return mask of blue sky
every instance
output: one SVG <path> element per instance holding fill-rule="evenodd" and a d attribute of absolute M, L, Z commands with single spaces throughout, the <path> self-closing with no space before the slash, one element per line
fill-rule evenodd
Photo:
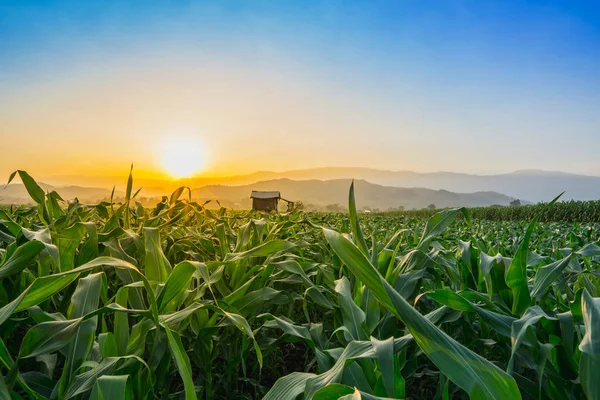
<path fill-rule="evenodd" d="M 574 1 L 316 1 L 294 2 L 260 1 L 101 1 L 0 1 L 0 140 L 15 149 L 0 161 L 0 174 L 19 168 L 48 173 L 66 173 L 74 167 L 86 172 L 102 161 L 108 169 L 125 169 L 132 160 L 150 172 L 161 168 L 154 160 L 168 137 L 193 137 L 202 142 L 210 158 L 208 173 L 234 173 L 257 169 L 278 170 L 333 165 L 428 171 L 445 170 L 476 173 L 492 173 L 534 168 L 600 175 L 600 164 L 596 160 L 600 137 L 600 4 Z M 100 150 L 112 146 L 110 158 Z M 39 148 L 47 150 L 47 157 L 39 157 Z"/>

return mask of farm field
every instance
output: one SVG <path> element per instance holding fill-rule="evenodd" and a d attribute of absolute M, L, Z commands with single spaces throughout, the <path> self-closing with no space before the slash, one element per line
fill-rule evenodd
<path fill-rule="evenodd" d="M 600 201 L 579 201 L 571 200 L 557 203 L 550 207 L 543 203 L 519 206 L 500 206 L 478 207 L 469 208 L 470 218 L 475 219 L 491 221 L 518 221 L 527 222 L 532 220 L 537 217 L 539 222 L 565 222 L 581 224 L 596 223 L 600 222 Z M 375 213 L 378 215 L 389 217 L 395 217 L 399 216 L 417 218 L 429 218 L 440 210 L 422 209 L 418 210 L 387 211 Z"/>
<path fill-rule="evenodd" d="M 131 176 L 124 204 L 101 203 L 94 206 L 63 202 L 56 193 L 45 193 L 26 172 L 18 172 L 37 207 L 0 208 L 0 398 L 69 399 L 196 399 L 464 399 L 600 399 L 600 225 L 590 216 L 574 222 L 550 217 L 562 204 L 538 206 L 528 217 L 508 221 L 473 218 L 467 209 L 444 210 L 424 217 L 409 214 L 359 215 L 355 210 L 353 186 L 349 188 L 349 214 L 303 213 L 266 214 L 247 211 L 209 210 L 189 199 L 189 191 L 183 187 L 150 209 L 136 203 Z"/>

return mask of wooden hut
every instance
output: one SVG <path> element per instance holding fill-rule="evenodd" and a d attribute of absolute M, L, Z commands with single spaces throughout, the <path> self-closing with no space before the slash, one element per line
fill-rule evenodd
<path fill-rule="evenodd" d="M 250 197 L 252 200 L 252 206 L 253 210 L 265 211 L 269 212 L 278 210 L 278 201 L 281 200 L 285 201 L 290 204 L 294 204 L 287 200 L 282 198 L 279 191 L 252 191 Z"/>

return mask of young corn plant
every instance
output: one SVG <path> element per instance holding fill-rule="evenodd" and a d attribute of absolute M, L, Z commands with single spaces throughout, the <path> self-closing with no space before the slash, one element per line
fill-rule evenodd
<path fill-rule="evenodd" d="M 228 210 L 194 202 L 191 188 L 181 187 L 149 209 L 140 206 L 130 173 L 122 203 L 107 201 L 92 205 L 64 201 L 57 192 L 46 193 L 25 171 L 15 171 L 9 182 L 18 175 L 36 206 L 0 206 L 0 398 L 67 399 L 158 399 L 280 399 L 485 398 L 562 399 L 599 399 L 600 319 L 599 227 L 585 213 L 579 223 L 567 222 L 566 213 L 552 220 L 561 203 L 525 208 L 519 218 L 487 217 L 477 210 L 443 210 L 424 218 L 410 214 L 358 215 L 353 187 L 349 188 L 349 215 L 299 212 L 276 214 Z"/>

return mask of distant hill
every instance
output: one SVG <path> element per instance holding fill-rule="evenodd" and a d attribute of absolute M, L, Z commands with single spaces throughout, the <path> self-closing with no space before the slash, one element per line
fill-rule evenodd
<path fill-rule="evenodd" d="M 420 173 L 409 171 L 390 171 L 365 168 L 339 167 L 327 167 L 279 172 L 262 171 L 236 176 L 191 178 L 176 182 L 154 179 L 135 179 L 135 187 L 143 186 L 145 195 L 150 196 L 170 191 L 179 186 L 200 187 L 210 185 L 220 185 L 237 186 L 278 179 L 305 180 L 314 180 L 361 179 L 378 185 L 410 188 L 417 187 L 463 193 L 470 193 L 484 191 L 503 193 L 509 196 L 532 202 L 548 201 L 565 190 L 564 200 L 593 200 L 600 199 L 600 177 L 571 174 L 556 171 L 522 170 L 504 174 L 488 175 L 479 175 L 449 172 Z M 56 185 L 75 184 L 83 186 L 95 186 L 111 188 L 115 183 L 122 191 L 127 177 L 90 177 L 62 176 L 44 178 L 43 180 Z"/>
<path fill-rule="evenodd" d="M 66 200 L 71 200 L 77 197 L 81 202 L 88 203 L 93 203 L 106 198 L 110 198 L 111 190 L 101 188 L 74 186 L 57 187 L 43 183 L 38 183 L 46 192 L 50 192 L 54 190 L 58 193 Z M 10 204 L 14 203 L 23 204 L 32 203 L 33 201 L 22 184 L 18 183 L 19 184 L 11 184 L 7 186 L 0 186 L 0 204 Z"/>
<path fill-rule="evenodd" d="M 307 204 L 320 207 L 336 204 L 346 208 L 348 200 L 348 191 L 351 181 L 347 179 L 340 179 L 324 181 L 318 180 L 308 180 L 298 181 L 287 179 L 276 179 L 238 186 L 210 185 L 194 189 L 191 196 L 201 199 L 218 199 L 223 202 L 228 202 L 230 206 L 246 208 L 250 206 L 249 194 L 253 190 L 259 190 L 263 191 L 276 190 L 281 192 L 282 197 L 292 201 L 300 200 Z M 384 210 L 401 207 L 408 209 L 425 207 L 432 203 L 439 208 L 447 207 L 468 206 L 508 205 L 514 198 L 499 193 L 491 192 L 457 193 L 444 190 L 436 190 L 421 188 L 402 188 L 378 185 L 362 180 L 356 180 L 355 185 L 356 200 L 358 208 L 379 209 Z"/>
<path fill-rule="evenodd" d="M 340 209 L 347 206 L 349 186 L 352 180 L 346 179 L 326 180 L 305 180 L 275 179 L 237 186 L 221 185 L 209 185 L 192 189 L 192 197 L 197 200 L 218 200 L 224 206 L 234 208 L 250 208 L 251 204 L 249 197 L 252 190 L 279 190 L 283 197 L 291 201 L 301 201 L 317 209 L 323 209 L 329 205 L 338 205 Z M 422 208 L 434 203 L 437 208 L 461 206 L 473 206 L 508 205 L 514 198 L 499 193 L 491 192 L 457 193 L 444 190 L 436 190 L 421 188 L 402 188 L 378 185 L 362 180 L 356 180 L 355 185 L 357 204 L 359 208 L 386 210 L 392 208 L 403 207 L 407 209 Z M 66 201 L 78 197 L 83 203 L 93 203 L 109 197 L 111 191 L 107 189 L 76 186 L 60 187 L 39 183 L 47 191 L 56 190 Z M 23 184 L 10 184 L 5 190 L 0 189 L 0 203 L 32 203 Z M 142 189 L 140 196 L 147 196 Z M 116 196 L 122 196 L 123 192 L 117 192 Z"/>
<path fill-rule="evenodd" d="M 503 193 L 509 196 L 532 202 L 549 201 L 564 191 L 563 200 L 595 200 L 600 199 L 600 177 L 571 174 L 561 172 L 534 170 L 521 170 L 506 174 L 488 175 L 477 175 L 447 172 L 421 173 L 409 171 L 389 171 L 364 168 L 354 168 L 332 167 L 289 171 L 283 172 L 259 172 L 242 176 L 222 178 L 220 182 L 213 182 L 231 185 L 240 185 L 260 181 L 286 178 L 296 180 L 304 180 L 315 179 L 323 180 L 346 179 L 361 179 L 379 185 L 410 188 L 415 187 L 449 191 L 462 193 L 485 192 L 492 192 Z M 199 183 L 208 184 L 207 180 L 200 179 L 194 181 L 197 187 Z"/>
<path fill-rule="evenodd" d="M 143 185 L 145 196 L 154 196 L 174 190 L 178 186 L 200 187 L 211 185 L 220 185 L 237 186 L 278 179 L 305 180 L 361 179 L 378 185 L 411 188 L 417 187 L 463 193 L 484 192 L 492 192 L 503 193 L 512 197 L 531 202 L 549 201 L 565 190 L 564 200 L 600 200 L 600 177 L 572 174 L 554 171 L 530 170 L 519 170 L 511 173 L 491 175 L 481 175 L 447 172 L 420 173 L 409 171 L 392 171 L 367 168 L 341 167 L 323 167 L 279 172 L 259 171 L 244 175 L 217 177 L 197 177 L 174 182 L 160 179 L 134 178 L 134 186 L 139 187 Z M 112 188 L 116 183 L 118 189 L 123 190 L 127 177 L 106 176 L 86 177 L 74 176 L 56 176 L 40 179 L 57 186 L 72 185 Z"/>
<path fill-rule="evenodd" d="M 366 188 L 364 201 L 366 205 L 379 208 L 396 207 L 401 204 L 408 208 L 419 207 L 432 203 L 439 207 L 445 204 L 456 205 L 459 198 L 463 205 L 508 204 L 507 198 L 517 198 L 525 202 L 549 201 L 562 192 L 566 192 L 561 200 L 600 200 L 600 177 L 571 174 L 553 171 L 521 170 L 506 174 L 488 175 L 476 175 L 448 172 L 420 173 L 408 171 L 389 171 L 363 168 L 327 167 L 279 172 L 261 171 L 245 175 L 222 177 L 192 178 L 174 182 L 157 179 L 139 179 L 134 177 L 134 188 L 144 187 L 140 196 L 153 197 L 168 193 L 182 185 L 192 187 L 199 196 L 210 197 L 211 192 L 218 193 L 229 204 L 245 204 L 249 202 L 246 191 L 251 187 L 273 189 L 274 184 L 289 187 L 289 197 L 316 204 L 345 204 L 345 189 L 338 194 L 338 181 L 353 179 L 362 180 L 387 189 Z M 52 185 L 44 185 L 49 190 L 56 190 L 66 198 L 78 197 L 82 200 L 95 200 L 108 197 L 113 184 L 117 184 L 118 194 L 122 195 L 126 178 L 112 177 L 94 177 L 85 182 L 86 177 L 50 177 Z M 0 189 L 0 202 L 5 203 L 30 201 L 23 187 L 17 184 L 4 190 Z M 391 187 L 397 188 L 393 195 L 383 194 L 392 192 Z M 500 192 L 507 196 L 494 199 Z M 285 179 L 297 184 L 286 183 Z M 370 197 L 371 192 L 378 194 Z"/>

